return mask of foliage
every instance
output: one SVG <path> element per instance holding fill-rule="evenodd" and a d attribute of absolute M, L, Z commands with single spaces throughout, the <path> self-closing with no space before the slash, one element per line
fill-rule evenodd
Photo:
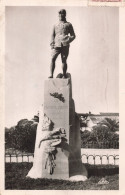
<path fill-rule="evenodd" d="M 94 126 L 92 132 L 91 137 L 92 137 L 98 142 L 96 143 L 102 142 L 111 141 L 112 139 L 113 133 L 109 131 L 110 130 L 106 127 L 101 125 L 96 125 L 98 126 Z"/>
<path fill-rule="evenodd" d="M 88 114 L 83 114 L 80 118 L 80 127 L 87 127 L 87 120 L 86 120 L 88 116 Z"/>
<path fill-rule="evenodd" d="M 11 137 L 13 136 L 11 136 L 15 130 L 15 126 L 10 128 L 5 128 L 5 140 L 6 146 L 7 148 L 11 148 L 12 146 L 11 141 Z"/>
<path fill-rule="evenodd" d="M 23 151 L 32 152 L 34 152 L 34 150 L 36 134 L 37 123 L 35 123 L 32 121 L 30 121 L 26 119 L 24 119 L 20 120 L 17 124 L 17 126 L 15 126 L 15 130 L 11 132 L 10 131 L 9 137 L 6 137 L 6 139 L 7 145 L 8 145 L 13 148 Z"/>
<path fill-rule="evenodd" d="M 90 142 L 93 143 L 91 142 L 97 143 L 98 148 L 99 147 L 102 147 L 103 144 L 108 143 L 115 142 L 113 143 L 117 142 L 118 144 L 119 140 L 119 135 L 115 132 L 119 130 L 119 122 L 118 122 L 115 120 L 113 120 L 109 118 L 105 118 L 105 119 L 98 124 L 99 125 L 93 126 L 93 128 L 91 132 L 90 132 L 86 130 L 82 132 L 81 133 L 81 147 L 85 147 L 89 141 L 90 144 Z"/>
<path fill-rule="evenodd" d="M 47 178 L 36 179 L 26 178 L 26 176 L 31 168 L 32 167 L 32 163 L 6 163 L 5 170 L 5 189 L 7 190 L 11 189 L 12 190 L 117 190 L 119 189 L 119 185 L 118 166 L 108 165 L 85 165 L 88 171 L 88 180 L 84 181 L 77 181 L 79 182 L 65 180 L 55 179 L 45 179 Z M 98 183 L 103 176 L 108 182 L 109 180 L 109 184 L 107 185 L 104 184 L 100 185 Z"/>
<path fill-rule="evenodd" d="M 86 130 L 82 132 L 81 130 L 81 146 L 85 146 L 87 143 L 87 142 L 91 141 L 91 132 L 87 130 Z"/>
<path fill-rule="evenodd" d="M 110 132 L 114 132 L 119 131 L 119 122 L 113 119 L 109 118 L 106 118 L 100 122 L 101 125 L 107 127 L 108 128 Z"/>
<path fill-rule="evenodd" d="M 5 129 L 5 136 L 6 148 L 14 148 L 23 151 L 30 152 L 34 152 L 34 150 L 36 134 L 37 123 L 34 123 L 36 122 L 25 119 L 23 119 L 19 121 L 15 127 L 11 127 L 10 129 L 6 128 Z M 96 126 L 94 126 L 91 132 L 87 130 L 81 132 L 81 147 L 85 147 L 86 146 L 88 142 L 94 142 L 98 144 L 99 147 L 101 142 L 101 144 L 108 142 L 118 142 L 119 140 L 119 135 L 114 132 L 118 131 L 119 125 L 120 124 L 116 121 L 109 118 L 104 118 L 106 119 L 102 121 Z M 84 121 L 82 121 L 84 127 Z"/>

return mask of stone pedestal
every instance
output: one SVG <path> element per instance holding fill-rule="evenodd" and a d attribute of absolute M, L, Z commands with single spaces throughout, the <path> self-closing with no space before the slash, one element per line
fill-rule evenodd
<path fill-rule="evenodd" d="M 40 117 L 40 121 L 37 129 L 36 142 L 34 156 L 34 161 L 33 166 L 28 175 L 29 177 L 36 178 L 43 178 L 64 179 L 68 179 L 72 178 L 76 176 L 81 176 L 81 180 L 85 180 L 87 177 L 87 172 L 81 161 L 81 146 L 80 131 L 79 120 L 77 114 L 75 113 L 75 109 L 74 102 L 72 98 L 72 93 L 71 78 L 69 74 L 67 79 L 62 79 L 58 78 L 54 79 L 49 79 L 45 81 L 44 90 L 44 102 L 43 113 Z M 50 134 L 54 132 L 54 130 L 60 128 L 65 131 L 65 139 L 60 138 L 61 142 L 57 139 L 56 144 L 49 144 L 49 146 L 56 147 L 56 152 L 55 156 L 53 160 L 53 170 L 48 172 L 49 166 L 49 159 L 47 162 L 46 144 L 46 140 L 50 141 L 51 139 L 55 141 Z M 43 136 L 46 132 L 46 128 L 42 126 L 42 121 L 45 116 L 47 117 L 51 124 L 49 128 L 47 136 Z M 48 149 L 48 144 L 47 147 Z"/>

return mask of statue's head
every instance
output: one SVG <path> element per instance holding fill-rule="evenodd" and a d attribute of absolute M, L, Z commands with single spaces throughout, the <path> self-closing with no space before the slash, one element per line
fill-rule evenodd
<path fill-rule="evenodd" d="M 60 9 L 62 10 L 59 10 L 58 14 L 59 12 L 59 20 L 61 21 L 65 21 L 66 19 L 66 10 L 64 9 Z"/>

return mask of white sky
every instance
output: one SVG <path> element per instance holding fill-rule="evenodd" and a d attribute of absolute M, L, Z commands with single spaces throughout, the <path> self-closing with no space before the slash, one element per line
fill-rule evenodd
<path fill-rule="evenodd" d="M 119 58 L 118 60 L 119 52 L 119 41 L 119 15 L 118 8 L 114 7 L 38 7 L 18 7 L 12 6 L 14 7 L 6 7 L 6 36 L 5 51 L 6 49 L 5 58 L 5 125 L 9 127 L 16 124 L 20 120 L 24 118 L 32 118 L 34 114 L 36 114 L 40 106 L 43 102 L 44 81 L 49 75 L 51 52 L 49 44 L 53 25 L 58 21 L 58 10 L 61 8 L 65 8 L 67 11 L 67 21 L 72 23 L 77 38 L 71 43 L 68 61 L 68 72 L 70 72 L 72 76 L 73 98 L 75 102 L 76 112 L 85 113 L 91 111 L 92 113 L 105 112 L 118 112 L 119 88 L 118 90 L 119 82 Z M 61 58 L 59 56 L 56 62 L 56 68 L 54 76 L 56 76 L 60 72 L 62 72 L 61 65 Z"/>

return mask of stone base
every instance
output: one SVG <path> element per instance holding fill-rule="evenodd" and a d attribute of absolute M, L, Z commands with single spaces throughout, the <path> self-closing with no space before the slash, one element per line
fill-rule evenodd
<path fill-rule="evenodd" d="M 40 119 L 37 129 L 36 142 L 35 146 L 34 159 L 33 166 L 28 174 L 29 177 L 34 178 L 62 179 L 67 180 L 74 180 L 78 181 L 82 180 L 83 181 L 87 179 L 87 171 L 81 160 L 81 147 L 80 126 L 79 119 L 75 111 L 75 106 L 74 102 L 72 98 L 72 89 L 71 78 L 70 74 L 67 74 L 67 79 L 61 79 L 59 78 L 46 80 L 44 87 L 44 103 L 43 114 L 39 117 Z M 52 153 L 45 150 L 48 146 L 47 143 L 54 140 L 53 136 L 48 137 L 43 134 L 47 133 L 57 131 L 55 130 L 60 128 L 65 130 L 65 137 L 61 137 L 63 133 L 58 135 L 61 141 L 60 143 L 56 145 L 56 149 L 57 153 L 52 155 Z M 49 149 L 54 145 L 50 144 Z"/>
<path fill-rule="evenodd" d="M 87 177 L 85 176 L 79 175 L 75 175 L 77 176 L 73 176 L 69 178 L 69 181 L 86 181 L 87 179 Z"/>

